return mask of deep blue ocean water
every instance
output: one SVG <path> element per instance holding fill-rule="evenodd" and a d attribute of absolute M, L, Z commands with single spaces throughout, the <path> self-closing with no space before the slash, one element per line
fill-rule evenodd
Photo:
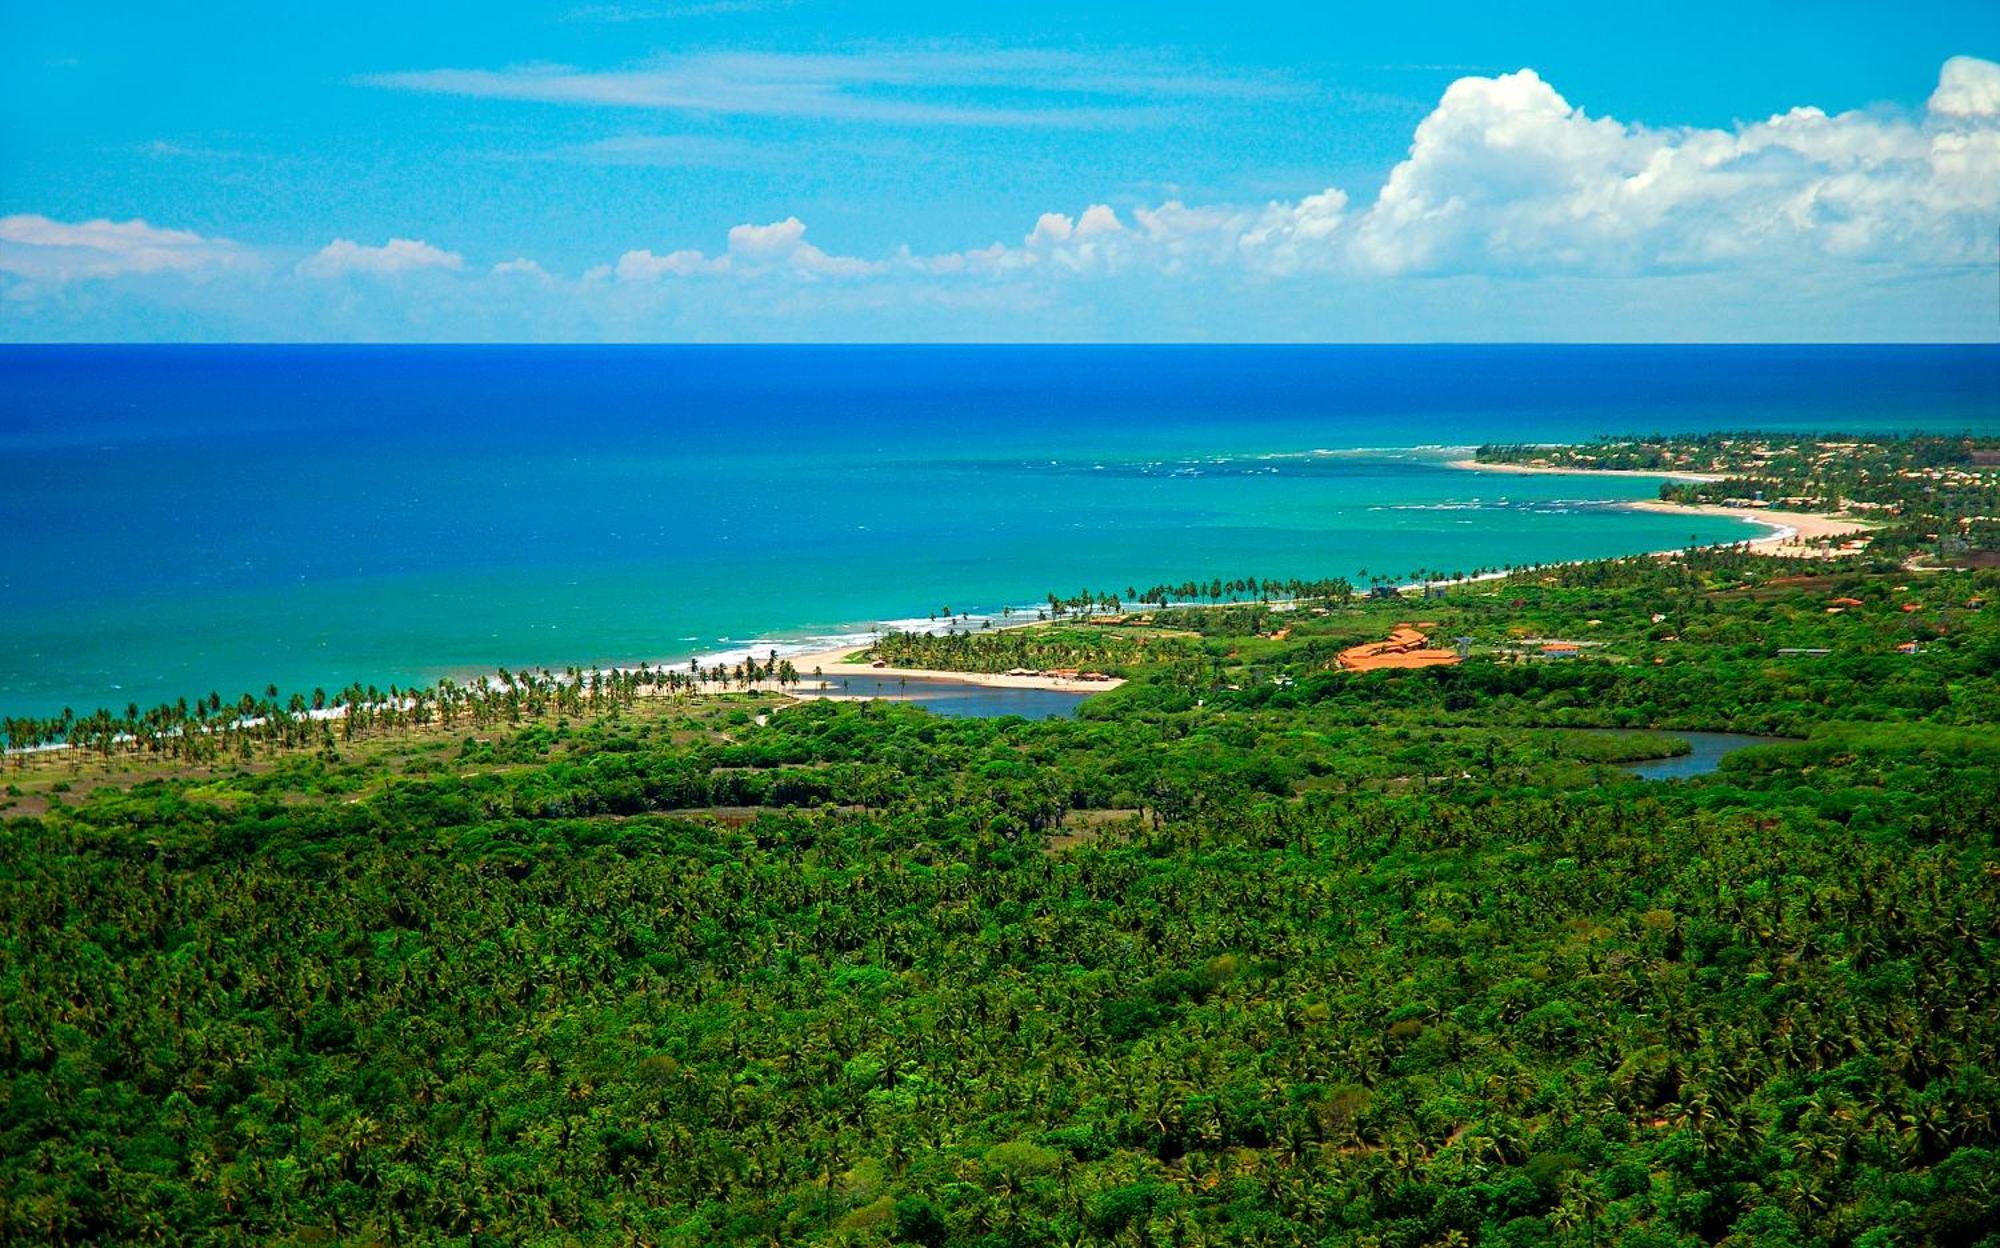
<path fill-rule="evenodd" d="M 2000 349 L 1978 347 L 30 347 L 0 347 L 0 713 L 25 714 L 263 688 L 402 682 L 491 667 L 664 660 L 864 630 L 870 623 L 1035 603 L 1048 593 L 1214 577 L 1397 574 L 1626 553 L 1755 534 L 1735 521 L 1639 514 L 1599 504 L 1654 494 L 1652 481 L 1466 474 L 1415 448 L 1704 429 L 2000 431 Z"/>

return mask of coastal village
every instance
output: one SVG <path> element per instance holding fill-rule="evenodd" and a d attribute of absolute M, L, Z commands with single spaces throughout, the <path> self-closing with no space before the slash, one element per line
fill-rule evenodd
<path fill-rule="evenodd" d="M 1709 436 L 1647 440 L 1609 440 L 1569 447 L 1493 446 L 1479 448 L 1478 466 L 1519 471 L 1584 471 L 1655 475 L 1669 479 L 1661 497 L 1674 503 L 1762 512 L 1826 515 L 1835 513 L 1888 525 L 1914 516 L 1933 517 L 1937 527 L 1926 539 L 1947 555 L 1982 547 L 2000 521 L 2000 450 L 1972 440 L 1940 437 L 1830 440 L 1760 436 Z M 1826 548 L 1841 555 L 1865 553 L 1874 538 L 1851 532 Z"/>

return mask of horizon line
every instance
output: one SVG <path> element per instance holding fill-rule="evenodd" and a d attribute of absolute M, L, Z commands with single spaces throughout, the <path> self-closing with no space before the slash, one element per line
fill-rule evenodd
<path fill-rule="evenodd" d="M 1155 349 L 1469 347 L 1496 348 L 1576 347 L 1665 348 L 1928 348 L 1947 347 L 2000 348 L 2000 336 L 1992 339 L 1752 340 L 1505 339 L 1283 340 L 1109 340 L 1047 341 L 1027 339 L 939 340 L 634 340 L 594 341 L 509 340 L 170 340 L 0 340 L 0 349 L 55 348 L 557 348 L 920 348 Z"/>

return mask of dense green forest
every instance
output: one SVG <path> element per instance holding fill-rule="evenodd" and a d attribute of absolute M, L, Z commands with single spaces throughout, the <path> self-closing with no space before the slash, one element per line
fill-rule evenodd
<path fill-rule="evenodd" d="M 892 703 L 799 702 L 773 691 L 693 695 L 677 680 L 504 701 L 446 722 L 401 720 L 191 759 L 131 748 L 14 759 L 0 806 L 0 1237 L 9 1243 L 1283 1245 L 2000 1245 L 2000 631 L 1996 572 L 1778 560 L 1727 550 L 1527 572 L 1425 598 L 1244 601 L 894 645 L 965 671 L 1060 659 L 1130 676 L 1071 720 L 949 720 Z M 1334 670 L 1333 655 L 1407 620 L 1467 649 L 1461 665 L 1360 675 Z M 1645 782 L 1617 764 L 1678 749 L 1675 728 L 1775 734 L 1693 781 Z"/>

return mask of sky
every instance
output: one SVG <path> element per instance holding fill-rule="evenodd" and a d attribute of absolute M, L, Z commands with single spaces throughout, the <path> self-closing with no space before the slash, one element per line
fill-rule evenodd
<path fill-rule="evenodd" d="M 1005 6 L 733 0 L 170 5 L 0 0 L 0 341 L 1994 341 L 2000 331 L 2000 4 L 1684 3 L 1673 5 L 1013 3 Z"/>

